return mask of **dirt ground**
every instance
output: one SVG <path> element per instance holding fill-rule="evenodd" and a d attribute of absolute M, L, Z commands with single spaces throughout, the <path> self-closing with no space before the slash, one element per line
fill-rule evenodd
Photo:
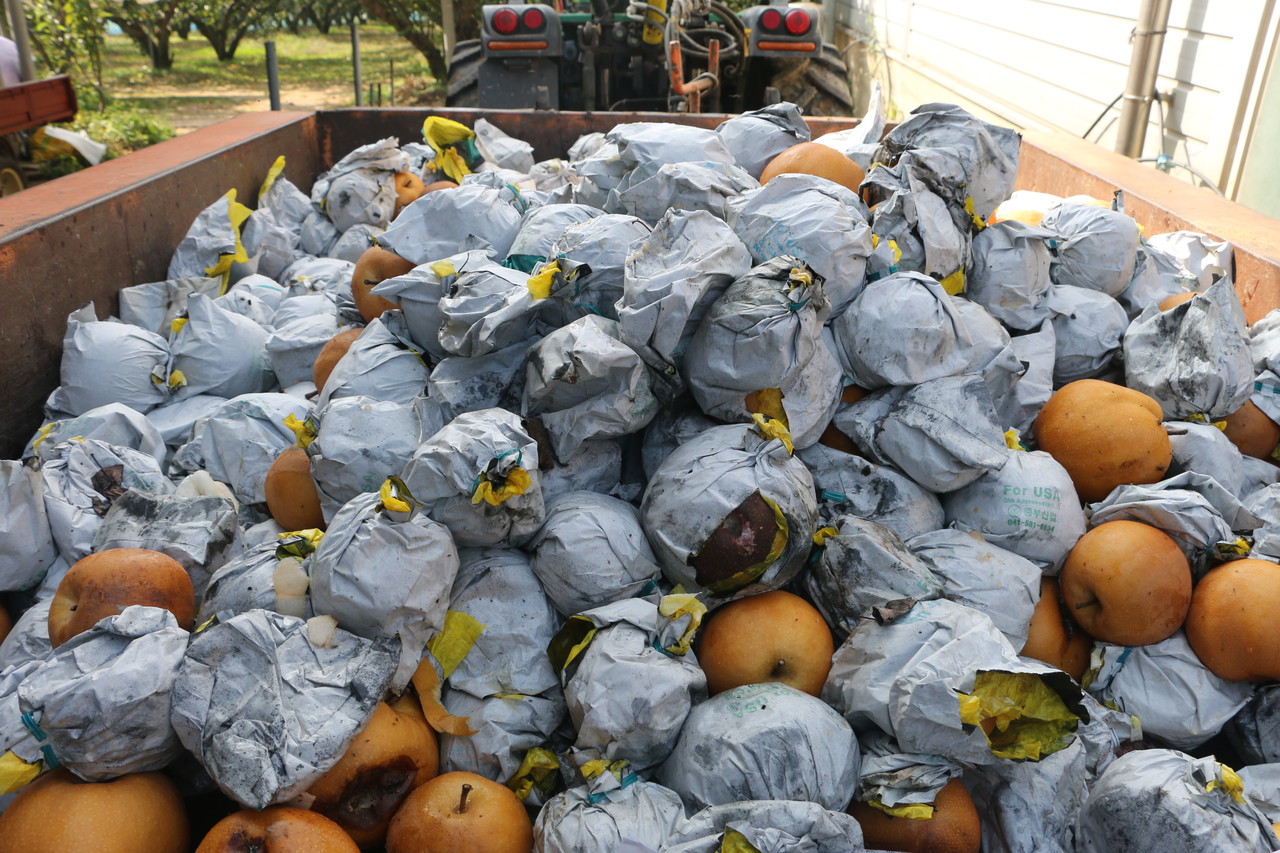
<path fill-rule="evenodd" d="M 131 95 L 134 100 L 143 101 L 149 98 L 163 100 L 164 106 L 156 111 L 157 116 L 172 125 L 178 136 L 245 112 L 264 111 L 271 109 L 269 99 L 260 90 L 232 88 L 206 89 L 194 90 L 176 87 L 151 86 L 145 96 Z M 351 87 L 344 84 L 314 88 L 290 88 L 281 92 L 281 106 L 283 110 L 313 110 L 349 106 L 355 101 Z"/>

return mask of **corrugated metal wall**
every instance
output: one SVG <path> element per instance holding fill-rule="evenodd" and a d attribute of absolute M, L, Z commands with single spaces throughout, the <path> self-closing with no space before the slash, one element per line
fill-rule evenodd
<path fill-rule="evenodd" d="M 956 102 L 978 114 L 1016 126 L 1060 131 L 1087 138 L 1113 148 L 1120 103 L 1108 108 L 1123 91 L 1131 53 L 1130 37 L 1139 8 L 1135 0 L 833 0 L 857 96 L 864 101 L 872 78 L 881 80 L 891 105 L 904 113 L 919 103 L 941 100 Z M 1276 0 L 1175 0 L 1163 49 L 1157 90 L 1163 94 L 1164 115 L 1153 106 L 1143 157 L 1164 154 L 1207 175 L 1216 183 L 1228 185 L 1243 156 L 1240 125 L 1271 49 L 1271 20 Z M 1175 166 L 1171 174 L 1190 179 L 1188 172 Z"/>

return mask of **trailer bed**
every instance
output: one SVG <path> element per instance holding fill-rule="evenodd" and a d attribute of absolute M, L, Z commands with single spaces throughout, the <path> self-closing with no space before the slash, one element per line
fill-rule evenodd
<path fill-rule="evenodd" d="M 30 130 L 48 124 L 71 120 L 77 113 L 77 98 L 69 76 L 62 75 L 0 89 L 0 136 Z"/>
<path fill-rule="evenodd" d="M 416 142 L 426 116 L 441 115 L 470 125 L 482 116 L 511 135 L 531 143 L 539 160 L 562 155 L 579 135 L 630 121 L 669 121 L 715 128 L 726 116 L 641 113 L 586 113 L 400 108 L 318 111 L 248 113 L 0 200 L 0 280 L 9 309 L 0 314 L 0 338 L 7 356 L 0 365 L 0 383 L 6 398 L 0 420 L 0 458 L 16 458 L 41 421 L 42 405 L 59 381 L 60 355 L 67 314 L 91 300 L 103 318 L 116 311 L 116 292 L 125 286 L 164 279 L 170 256 L 197 214 L 232 187 L 252 207 L 261 182 L 277 155 L 287 157 L 286 177 L 306 189 L 317 175 L 355 147 L 388 136 Z M 1065 195 L 1084 193 L 1108 199 L 1115 188 L 1126 191 L 1127 209 L 1150 234 L 1186 229 L 1233 241 L 1236 252 L 1236 284 L 1251 323 L 1280 305 L 1280 222 L 1084 141 L 1062 135 L 1028 132 L 1023 137 L 1017 187 Z M 814 136 L 855 126 L 856 119 L 809 118 Z"/>

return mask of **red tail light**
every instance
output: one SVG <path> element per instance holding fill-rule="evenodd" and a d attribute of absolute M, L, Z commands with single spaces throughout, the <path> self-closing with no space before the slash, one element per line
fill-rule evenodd
<path fill-rule="evenodd" d="M 786 29 L 792 35 L 798 36 L 803 34 L 809 30 L 811 26 L 811 20 L 809 14 L 803 10 L 793 9 L 787 13 L 785 17 Z"/>
<path fill-rule="evenodd" d="M 783 26 L 783 16 L 778 10 L 770 8 L 762 12 L 759 19 L 761 28 L 771 32 L 778 31 Z"/>
<path fill-rule="evenodd" d="M 524 11 L 522 17 L 523 24 L 526 29 L 535 31 L 543 29 L 546 23 L 545 16 L 541 10 L 534 8 L 529 8 Z"/>
<path fill-rule="evenodd" d="M 495 30 L 499 33 L 505 35 L 513 33 L 519 25 L 519 18 L 516 12 L 510 9 L 503 8 L 495 12 L 492 18 L 492 23 Z"/>

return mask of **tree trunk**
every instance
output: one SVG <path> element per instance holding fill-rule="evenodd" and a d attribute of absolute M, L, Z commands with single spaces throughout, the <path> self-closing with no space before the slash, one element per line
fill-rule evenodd
<path fill-rule="evenodd" d="M 138 23 L 115 16 L 108 16 L 107 20 L 119 27 L 124 34 L 139 48 L 140 52 L 152 59 L 153 67 L 160 67 L 155 65 L 155 57 L 156 47 L 149 31 Z"/>
<path fill-rule="evenodd" d="M 227 54 L 226 33 L 221 28 L 210 26 L 199 20 L 195 20 L 195 25 L 198 31 L 209 43 L 214 50 L 216 58 L 220 61 L 227 62 L 233 58 L 233 54 Z"/>
<path fill-rule="evenodd" d="M 230 36 L 225 61 L 229 61 L 233 60 L 242 39 L 248 31 L 248 27 L 240 27 Z"/>
<path fill-rule="evenodd" d="M 426 58 L 432 75 L 437 80 L 445 80 L 447 76 L 447 59 L 436 45 L 431 35 L 420 27 L 418 23 L 392 2 L 385 0 L 359 0 L 361 6 L 372 16 L 391 26 Z"/>

